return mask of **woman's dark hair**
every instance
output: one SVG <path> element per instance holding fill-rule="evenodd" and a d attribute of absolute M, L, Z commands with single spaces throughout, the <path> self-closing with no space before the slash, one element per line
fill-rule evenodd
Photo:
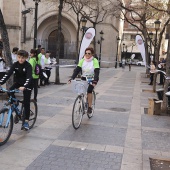
<path fill-rule="evenodd" d="M 27 52 L 24 50 L 19 50 L 17 54 L 18 55 L 19 55 L 26 58 L 28 57 Z"/>
<path fill-rule="evenodd" d="M 30 53 L 35 55 L 33 57 L 37 58 L 36 59 L 36 61 L 38 61 L 38 57 L 37 50 L 35 49 L 31 49 L 30 52 Z"/>
<path fill-rule="evenodd" d="M 94 53 L 94 49 L 90 47 L 89 47 L 85 49 L 85 54 L 87 50 L 90 50 L 93 55 Z"/>
<path fill-rule="evenodd" d="M 19 48 L 18 47 L 14 47 L 12 51 L 13 52 L 18 52 Z"/>

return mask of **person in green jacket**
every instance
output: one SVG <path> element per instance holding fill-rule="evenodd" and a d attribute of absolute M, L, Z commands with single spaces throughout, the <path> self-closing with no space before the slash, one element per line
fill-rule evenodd
<path fill-rule="evenodd" d="M 79 73 L 80 72 L 82 72 L 81 80 L 86 80 L 86 77 L 92 77 L 92 80 L 91 85 L 90 83 L 87 90 L 88 108 L 87 113 L 90 114 L 92 113 L 92 92 L 94 88 L 97 84 L 99 79 L 99 74 L 100 70 L 99 63 L 97 59 L 93 57 L 94 53 L 94 49 L 90 47 L 89 47 L 85 49 L 85 53 L 84 57 L 80 60 L 75 70 L 74 71 L 73 76 L 72 74 L 70 81 L 69 79 L 68 83 L 71 83 L 71 80 L 74 80 Z"/>
<path fill-rule="evenodd" d="M 37 50 L 33 49 L 30 50 L 30 55 L 31 57 L 29 61 L 30 65 L 31 63 L 32 69 L 32 78 L 34 79 L 32 79 L 34 91 L 34 99 L 37 103 L 38 86 L 38 83 L 39 75 L 36 75 L 35 72 L 35 68 L 36 64 L 40 64 L 40 61 L 37 54 Z"/>

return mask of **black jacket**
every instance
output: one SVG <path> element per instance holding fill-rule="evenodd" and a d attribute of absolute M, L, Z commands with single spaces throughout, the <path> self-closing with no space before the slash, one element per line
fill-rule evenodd
<path fill-rule="evenodd" d="M 30 87 L 31 87 L 32 83 L 32 68 L 31 64 L 26 61 L 22 64 L 21 65 L 18 61 L 14 63 L 10 69 L 3 77 L 0 81 L 0 83 L 1 85 L 5 83 L 14 72 L 14 79 L 15 83 L 17 83 L 22 86 L 27 88 Z"/>

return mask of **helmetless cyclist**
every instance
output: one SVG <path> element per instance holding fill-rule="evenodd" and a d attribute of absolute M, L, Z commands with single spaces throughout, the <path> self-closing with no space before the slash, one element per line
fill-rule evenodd
<path fill-rule="evenodd" d="M 92 84 L 89 84 L 87 91 L 88 95 L 87 94 L 88 102 L 88 109 L 87 113 L 92 113 L 92 92 L 97 83 L 99 79 L 99 73 L 100 69 L 99 67 L 99 63 L 97 59 L 93 57 L 94 53 L 94 49 L 89 47 L 90 48 L 86 48 L 84 57 L 79 61 L 78 65 L 75 70 L 69 81 L 70 83 L 72 79 L 73 81 L 79 73 L 80 72 L 82 72 L 82 76 L 81 78 L 82 80 L 86 80 L 86 76 L 93 76 Z"/>
<path fill-rule="evenodd" d="M 13 73 L 14 71 L 14 83 L 10 88 L 10 90 L 17 89 L 23 91 L 24 99 L 25 116 L 25 120 L 22 129 L 28 130 L 29 128 L 29 124 L 28 124 L 30 113 L 30 104 L 31 90 L 26 90 L 26 88 L 32 89 L 32 68 L 31 64 L 26 61 L 27 57 L 27 52 L 23 50 L 19 50 L 17 54 L 17 57 L 18 61 L 13 64 L 10 69 L 3 77 L 0 81 L 0 85 L 3 85 L 9 78 Z"/>

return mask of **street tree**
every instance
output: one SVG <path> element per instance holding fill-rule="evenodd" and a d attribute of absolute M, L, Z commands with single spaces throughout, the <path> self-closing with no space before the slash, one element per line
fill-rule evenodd
<path fill-rule="evenodd" d="M 84 4 L 84 8 L 82 9 L 81 13 L 83 17 L 84 18 L 85 18 L 91 23 L 92 23 L 94 29 L 96 29 L 96 26 L 104 21 L 104 19 L 108 16 L 109 16 L 110 11 L 114 8 L 113 5 L 112 0 L 111 1 L 110 3 L 110 0 L 101 1 L 103 0 L 86 0 Z M 96 38 L 95 36 L 93 42 L 94 50 L 96 53 Z"/>
<path fill-rule="evenodd" d="M 56 61 L 59 65 L 60 52 L 61 42 L 61 29 L 62 15 L 63 6 L 64 0 L 59 0 L 58 13 L 58 19 L 57 23 L 58 22 L 57 37 L 57 42 L 56 46 L 57 45 L 56 57 Z M 56 68 L 55 83 L 58 84 L 60 83 L 59 71 L 59 67 L 56 67 Z"/>
<path fill-rule="evenodd" d="M 50 4 L 48 3 L 52 3 L 54 5 L 58 5 L 58 9 L 57 24 L 57 34 L 56 38 L 57 36 L 56 45 L 56 61 L 59 65 L 60 52 L 61 42 L 61 28 L 62 16 L 62 12 L 63 8 L 64 0 L 48 0 L 44 2 Z M 56 67 L 55 78 L 55 84 L 60 84 L 59 68 L 60 67 Z"/>
<path fill-rule="evenodd" d="M 152 0 L 148 1 L 142 0 L 140 1 L 128 0 L 124 2 L 123 4 L 121 0 L 118 0 L 115 5 L 117 7 L 113 9 L 113 14 L 114 16 L 119 17 L 134 27 L 137 31 L 141 33 L 144 39 L 145 44 L 145 48 L 146 64 L 149 65 L 150 58 L 149 57 L 148 42 L 151 41 L 151 42 L 154 47 L 154 59 L 157 64 L 158 64 L 159 60 L 160 49 L 162 42 L 163 35 L 165 32 L 166 27 L 170 21 L 169 12 L 168 14 L 167 5 L 167 0 Z M 149 36 L 149 32 L 154 31 L 154 28 L 149 26 L 156 20 L 160 20 L 159 19 L 161 20 L 161 26 L 159 30 L 159 37 L 153 41 L 151 39 Z M 153 86 L 153 90 L 155 93 L 156 87 L 156 75 L 155 73 Z M 118 11 L 121 11 L 121 14 L 118 13 Z M 148 72 L 148 68 L 146 72 L 147 74 Z"/>
<path fill-rule="evenodd" d="M 3 15 L 1 9 L 0 10 L 0 32 L 3 45 L 4 54 L 4 58 L 6 62 L 6 66 L 11 67 L 12 63 L 12 59 L 10 50 L 10 46 L 9 42 L 8 33 L 6 27 L 6 25 L 4 21 Z M 13 80 L 12 76 L 8 79 L 7 84 L 7 88 L 11 86 L 13 82 Z"/>
<path fill-rule="evenodd" d="M 65 0 L 65 3 L 69 4 L 74 13 L 76 14 L 77 18 L 77 26 L 78 24 L 77 33 L 77 45 L 76 47 L 78 52 L 79 48 L 79 33 L 81 21 L 82 17 L 83 18 L 87 19 L 91 24 L 92 22 L 92 26 L 95 30 L 96 29 L 96 25 L 104 21 L 104 19 L 106 16 L 110 8 L 111 11 L 111 7 L 109 6 L 110 2 L 106 0 L 104 3 L 102 0 Z M 96 39 L 94 36 L 93 44 L 95 53 L 96 53 Z"/>
<path fill-rule="evenodd" d="M 80 35 L 79 37 L 80 34 L 79 29 L 80 31 L 81 21 L 82 17 L 81 12 L 84 6 L 84 2 L 83 1 L 69 0 L 64 0 L 64 2 L 70 6 L 69 10 L 71 10 L 76 14 L 77 28 L 76 47 L 76 52 L 77 56 L 76 59 L 78 63 L 78 56 L 80 42 L 79 44 Z"/>
<path fill-rule="evenodd" d="M 170 77 L 170 40 L 168 40 L 168 47 L 167 51 L 166 64 L 166 77 Z M 163 98 L 162 111 L 166 112 L 165 111 L 167 110 L 167 106 L 170 104 L 168 103 L 166 95 L 164 95 L 163 94 Z M 168 87 L 170 83 L 168 79 L 165 79 L 164 86 L 164 92 L 163 92 L 164 94 L 168 91 Z M 167 35 L 170 39 L 170 25 L 168 25 L 166 29 L 167 31 Z M 168 13 L 170 13 L 170 7 L 169 3 L 170 5 L 170 0 L 169 0 L 168 5 Z"/>

